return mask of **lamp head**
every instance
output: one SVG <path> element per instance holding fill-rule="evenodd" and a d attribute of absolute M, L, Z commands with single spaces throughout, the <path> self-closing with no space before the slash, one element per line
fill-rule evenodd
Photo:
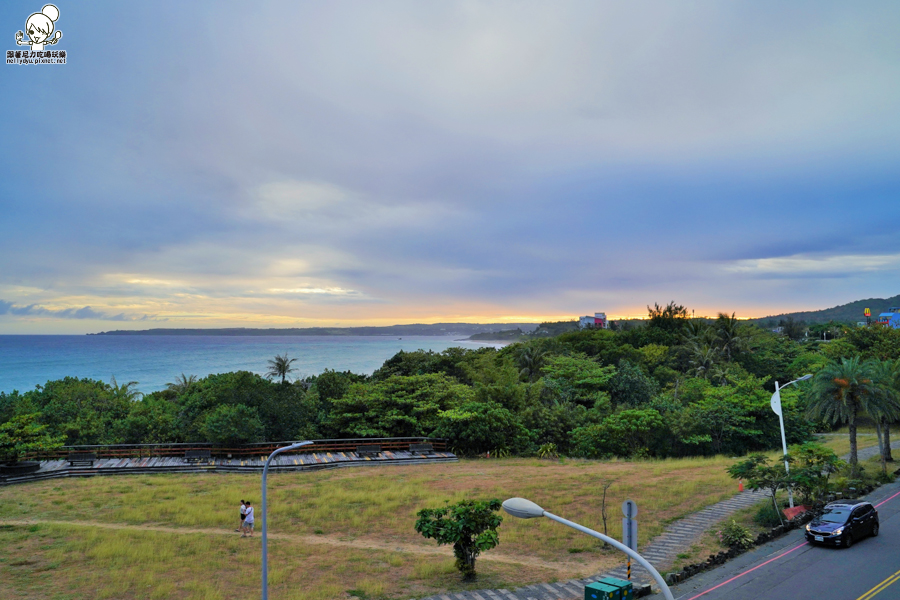
<path fill-rule="evenodd" d="M 809 379 L 813 377 L 812 376 L 811 374 L 807 374 L 796 380 L 799 381 L 804 381 Z"/>
<path fill-rule="evenodd" d="M 313 444 L 315 442 L 309 441 L 304 441 L 297 443 L 293 444 L 286 448 L 288 449 L 286 450 L 290 450 L 298 448 L 304 446 Z"/>
<path fill-rule="evenodd" d="M 544 516 L 544 509 L 533 502 L 523 498 L 510 498 L 502 503 L 502 507 L 509 515 L 519 518 L 535 518 Z"/>

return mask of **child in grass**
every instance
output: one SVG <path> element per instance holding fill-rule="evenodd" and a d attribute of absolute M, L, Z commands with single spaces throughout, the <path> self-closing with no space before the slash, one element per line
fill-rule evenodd
<path fill-rule="evenodd" d="M 245 506 L 246 507 L 245 512 L 244 524 L 243 525 L 244 532 L 241 537 L 252 537 L 253 533 L 254 525 L 254 510 L 252 506 L 250 501 L 246 501 Z"/>

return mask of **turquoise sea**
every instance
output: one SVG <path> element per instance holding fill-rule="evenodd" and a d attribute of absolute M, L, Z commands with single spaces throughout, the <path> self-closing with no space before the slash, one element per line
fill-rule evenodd
<path fill-rule="evenodd" d="M 137 380 L 137 390 L 147 393 L 163 389 L 181 373 L 203 377 L 210 374 L 241 370 L 264 374 L 269 360 L 277 354 L 286 354 L 296 359 L 294 376 L 316 375 L 327 369 L 370 374 L 398 351 L 429 350 L 439 352 L 451 347 L 482 348 L 484 343 L 455 340 L 447 336 L 411 336 L 402 338 L 383 336 L 266 336 L 262 337 L 202 336 L 172 336 L 0 335 L 0 392 L 27 391 L 50 380 L 71 376 L 109 381 L 113 375 L 120 384 Z"/>

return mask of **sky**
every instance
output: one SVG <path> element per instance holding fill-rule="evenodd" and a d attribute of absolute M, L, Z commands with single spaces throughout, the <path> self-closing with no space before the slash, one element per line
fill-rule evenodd
<path fill-rule="evenodd" d="M 474 2 L 363 1 L 303 2 L 59 2 L 57 50 L 67 51 L 66 65 L 0 65 L 0 334 L 48 334 L 165 327 L 294 327 L 445 322 L 518 322 L 569 319 L 602 311 L 613 317 L 646 315 L 648 305 L 675 301 L 700 315 L 722 311 L 748 317 L 825 308 L 864 298 L 896 296 L 900 279 L 900 4 L 893 2 Z M 11 1 L 0 4 L 0 49 L 17 50 L 15 35 L 43 2 Z"/>

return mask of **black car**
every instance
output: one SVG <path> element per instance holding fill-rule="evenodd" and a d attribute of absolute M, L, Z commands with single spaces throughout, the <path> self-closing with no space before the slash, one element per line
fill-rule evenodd
<path fill-rule="evenodd" d="M 817 517 L 806 526 L 806 538 L 808 542 L 839 546 L 849 547 L 856 541 L 867 535 L 877 536 L 879 532 L 879 518 L 876 509 L 868 502 L 859 502 L 845 501 L 831 503 L 825 506 L 823 514 Z"/>

